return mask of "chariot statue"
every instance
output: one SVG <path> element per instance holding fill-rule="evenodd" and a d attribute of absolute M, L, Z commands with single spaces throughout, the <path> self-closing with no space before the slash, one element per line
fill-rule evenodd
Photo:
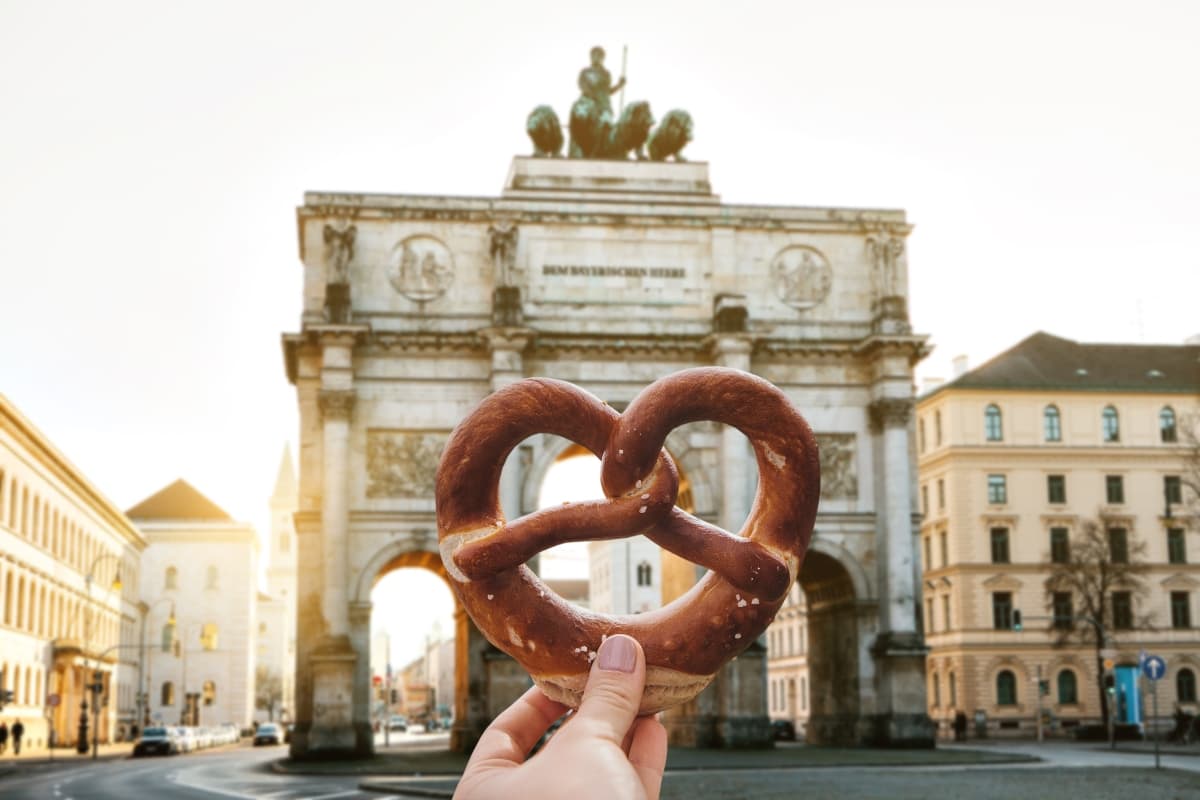
<path fill-rule="evenodd" d="M 604 67 L 605 51 L 600 47 L 593 47 L 590 54 L 590 64 L 581 71 L 578 78 L 580 95 L 571 108 L 568 126 L 570 138 L 568 152 L 569 158 L 627 159 L 632 152 L 637 159 L 684 161 L 681 151 L 692 138 L 692 119 L 685 110 L 669 111 L 657 128 L 649 104 L 644 101 L 635 101 L 621 107 L 616 118 L 613 113 L 611 95 L 624 89 L 626 80 L 623 74 L 614 85 L 610 72 Z M 527 131 L 534 145 L 534 155 L 538 157 L 560 157 L 565 136 L 558 117 L 551 106 L 541 105 L 532 110 L 527 120 Z"/>

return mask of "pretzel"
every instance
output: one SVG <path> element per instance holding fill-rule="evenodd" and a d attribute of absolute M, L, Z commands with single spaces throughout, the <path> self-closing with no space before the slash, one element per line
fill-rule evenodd
<path fill-rule="evenodd" d="M 710 683 L 721 666 L 745 650 L 772 621 L 797 575 L 811 536 L 819 495 L 818 451 L 810 428 L 782 392 L 763 379 L 732 369 L 710 367 L 685 370 L 665 377 L 645 388 L 622 414 L 572 384 L 545 378 L 526 379 L 492 393 L 456 427 L 445 448 L 436 477 L 436 505 L 440 553 L 452 586 L 471 618 L 490 642 L 520 662 L 548 697 L 577 708 L 591 663 L 603 639 L 619 632 L 636 638 L 644 648 L 648 678 L 640 710 L 644 715 L 690 700 Z M 639 534 L 710 571 L 689 591 L 665 607 L 640 615 L 612 616 L 593 613 L 563 601 L 523 564 L 543 549 L 567 542 L 616 539 Z M 751 440 L 760 476 L 752 510 L 739 535 L 732 535 L 675 507 L 679 473 L 663 446 L 667 434 L 678 425 L 707 419 L 736 427 Z M 607 500 L 569 503 L 506 522 L 499 504 L 498 485 L 505 458 L 518 443 L 537 432 L 558 435 L 586 447 L 602 460 L 601 483 Z"/>

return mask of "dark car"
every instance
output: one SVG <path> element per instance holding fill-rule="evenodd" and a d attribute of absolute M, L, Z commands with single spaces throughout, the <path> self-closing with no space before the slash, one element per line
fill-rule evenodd
<path fill-rule="evenodd" d="M 179 752 L 178 742 L 170 729 L 163 727 L 152 727 L 144 729 L 132 752 L 135 757 L 150 755 L 173 755 Z"/>
<path fill-rule="evenodd" d="M 274 745 L 280 745 L 283 741 L 283 734 L 279 726 L 273 723 L 263 723 L 258 726 L 253 739 L 253 745 L 256 746 L 269 744 Z"/>
<path fill-rule="evenodd" d="M 774 720 L 771 724 L 773 729 L 774 739 L 778 741 L 796 741 L 796 733 L 794 725 L 790 720 Z"/>

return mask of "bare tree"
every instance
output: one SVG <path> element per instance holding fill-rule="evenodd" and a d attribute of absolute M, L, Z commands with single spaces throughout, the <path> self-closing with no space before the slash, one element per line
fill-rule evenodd
<path fill-rule="evenodd" d="M 1085 519 L 1070 540 L 1065 560 L 1051 561 L 1051 572 L 1044 583 L 1046 605 L 1051 614 L 1051 627 L 1058 635 L 1054 646 L 1061 647 L 1073 640 L 1094 645 L 1096 656 L 1096 674 L 1102 719 L 1109 719 L 1108 697 L 1104 684 L 1103 649 L 1114 641 L 1116 632 L 1128 629 L 1149 627 L 1149 616 L 1134 615 L 1132 600 L 1147 595 L 1145 552 L 1147 548 L 1145 542 L 1136 540 L 1133 532 L 1124 527 L 1120 521 L 1107 517 L 1101 511 L 1095 519 Z M 1128 592 L 1130 601 L 1127 618 L 1125 609 L 1118 609 L 1122 618 L 1117 618 L 1112 595 L 1116 592 Z M 1055 594 L 1068 593 L 1070 598 L 1070 614 L 1055 604 Z"/>
<path fill-rule="evenodd" d="M 1178 439 L 1184 446 L 1183 467 L 1181 479 L 1184 506 L 1190 513 L 1193 519 L 1200 518 L 1200 412 L 1182 416 L 1178 426 Z"/>
<path fill-rule="evenodd" d="M 255 679 L 256 686 L 255 693 L 255 704 L 257 709 L 268 710 L 269 721 L 274 721 L 274 715 L 276 707 L 282 700 L 282 682 L 278 673 L 263 665 L 256 666 Z"/>

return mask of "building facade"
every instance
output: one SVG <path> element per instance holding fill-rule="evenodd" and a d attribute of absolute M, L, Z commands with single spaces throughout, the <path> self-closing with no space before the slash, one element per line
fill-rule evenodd
<path fill-rule="evenodd" d="M 806 597 L 798 582 L 792 586 L 787 599 L 766 631 L 767 647 L 768 707 L 772 721 L 784 720 L 792 723 L 798 738 L 803 738 L 810 712 L 809 693 L 809 677 L 807 653 L 808 625 Z"/>
<path fill-rule="evenodd" d="M 251 525 L 235 521 L 230 515 L 183 480 L 178 480 L 126 512 L 148 542 L 142 558 L 142 601 L 147 609 L 147 634 L 153 645 L 147 649 L 146 680 L 151 721 L 158 724 L 213 725 L 232 723 L 244 728 L 252 723 L 255 707 L 255 668 L 257 617 L 259 539 Z"/>
<path fill-rule="evenodd" d="M 589 596 L 588 601 L 592 611 L 607 614 L 633 614 L 642 613 L 661 607 L 663 603 L 661 549 L 643 535 L 616 541 L 596 541 L 588 543 Z"/>
<path fill-rule="evenodd" d="M 1168 672 L 1157 687 L 1159 713 L 1165 720 L 1178 707 L 1195 712 L 1200 662 L 1200 553 L 1192 495 L 1185 489 L 1186 425 L 1200 406 L 1200 345 L 1163 346 L 1083 344 L 1038 332 L 996 358 L 922 395 L 917 410 L 924 630 L 931 650 L 927 666 L 929 714 L 946 730 L 956 711 L 964 712 L 981 734 L 1031 734 L 1040 714 L 1045 730 L 1065 732 L 1078 725 L 1103 721 L 1099 687 L 1112 675 L 1111 701 L 1117 721 L 1144 725 L 1149 711 L 1147 688 L 1136 683 L 1140 652 L 1163 656 Z M 1047 579 L 1086 557 L 1091 530 L 1104 556 L 1121 570 L 1132 564 L 1145 589 L 1119 581 L 1093 596 L 1081 588 L 1047 585 Z M 1098 632 L 1106 640 L 1099 654 L 1095 643 Z"/>
<path fill-rule="evenodd" d="M 296 598 L 296 547 L 293 515 L 297 506 L 297 483 L 289 449 L 285 449 L 270 502 L 271 522 L 267 548 L 266 591 L 259 595 L 257 612 L 256 675 L 262 675 L 271 681 L 277 679 L 279 684 L 278 702 L 273 709 L 261 707 L 271 702 L 273 692 L 258 693 L 257 689 L 256 718 L 260 721 L 271 719 L 290 721 L 294 701 Z"/>
<path fill-rule="evenodd" d="M 25 725 L 25 747 L 41 749 L 53 740 L 57 746 L 75 746 L 82 730 L 80 718 L 87 702 L 86 733 L 104 743 L 125 735 L 137 719 L 140 617 L 137 590 L 144 538 L 131 523 L 7 398 L 0 394 L 0 667 L 4 688 L 13 692 L 13 701 L 0 710 L 0 719 L 11 727 L 18 719 Z M 86 686 L 99 682 L 100 712 Z"/>

